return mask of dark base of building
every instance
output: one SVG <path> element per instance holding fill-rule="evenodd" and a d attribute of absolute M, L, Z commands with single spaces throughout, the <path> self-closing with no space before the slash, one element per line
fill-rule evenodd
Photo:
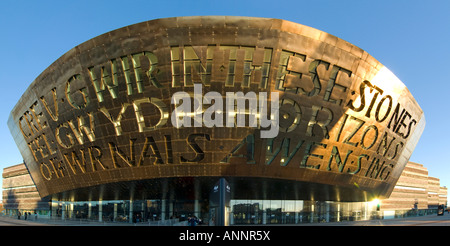
<path fill-rule="evenodd" d="M 68 201 L 118 200 L 139 200 L 166 199 L 170 198 L 180 200 L 200 200 L 209 199 L 212 190 L 216 184 L 222 177 L 179 177 L 177 178 L 169 178 L 142 180 L 112 183 L 104 185 L 87 187 L 52 195 L 51 200 Z M 352 202 L 370 201 L 375 198 L 379 198 L 376 193 L 362 190 L 355 186 L 341 187 L 333 185 L 267 178 L 239 177 L 224 177 L 230 186 L 231 199 L 253 199 L 296 200 L 329 201 Z"/>
<path fill-rule="evenodd" d="M 109 222 L 152 223 L 160 225 L 187 224 L 191 222 L 190 218 L 196 218 L 197 223 L 212 225 L 216 224 L 218 212 L 220 208 L 213 194 L 221 177 L 182 177 L 124 182 L 85 188 L 54 195 L 51 200 L 51 218 L 90 220 Z M 357 189 L 286 180 L 261 178 L 237 177 L 225 177 L 229 187 L 229 193 L 224 210 L 224 225 L 255 224 L 289 224 L 310 223 L 368 219 L 379 216 L 374 205 L 368 202 L 371 195 Z"/>

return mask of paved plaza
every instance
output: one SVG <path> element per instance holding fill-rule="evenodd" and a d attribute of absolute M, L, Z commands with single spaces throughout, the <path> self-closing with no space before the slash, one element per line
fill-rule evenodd
<path fill-rule="evenodd" d="M 301 224 L 291 225 L 282 225 L 285 226 L 450 226 L 450 214 L 448 213 L 442 216 L 432 215 L 412 217 L 392 219 L 380 220 L 351 221 L 324 223 Z M 30 219 L 26 220 L 22 219 L 18 219 L 14 217 L 0 216 L 0 226 L 151 226 L 148 223 L 122 223 L 100 222 L 81 220 L 68 220 Z M 278 226 L 275 224 L 271 224 L 270 226 Z"/>

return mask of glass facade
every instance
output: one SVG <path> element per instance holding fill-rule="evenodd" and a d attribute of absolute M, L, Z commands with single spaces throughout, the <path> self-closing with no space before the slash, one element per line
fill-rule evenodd
<path fill-rule="evenodd" d="M 188 218 L 194 216 L 198 218 L 207 217 L 208 213 L 201 205 L 198 201 L 173 201 L 169 202 L 165 200 L 136 200 L 135 201 L 125 200 L 93 201 L 78 201 L 74 202 L 62 201 L 52 201 L 52 219 L 88 220 L 107 222 L 143 223 L 156 224 L 163 224 L 171 225 L 175 223 L 180 223 L 187 222 Z"/>
<path fill-rule="evenodd" d="M 291 200 L 232 200 L 232 224 L 292 224 L 311 223 L 332 222 L 361 220 L 365 220 L 377 218 L 379 214 L 377 210 L 376 205 L 370 202 L 357 202 L 347 203 L 339 202 L 317 201 Z"/>
<path fill-rule="evenodd" d="M 197 217 L 202 225 L 212 225 L 211 212 L 207 203 L 196 200 L 174 201 L 157 199 L 159 200 L 141 200 L 79 201 L 75 202 L 61 201 L 52 201 L 51 219 L 87 220 L 100 221 L 104 222 L 141 223 L 164 225 L 172 225 L 177 224 L 186 225 L 189 217 Z M 380 217 L 380 213 L 377 209 L 377 205 L 371 202 L 340 202 L 293 200 L 241 200 L 232 199 L 227 210 L 229 225 L 244 225 L 255 224 L 259 225 L 270 224 L 293 224 L 350 221 L 376 219 Z"/>
<path fill-rule="evenodd" d="M 214 225 L 208 205 L 203 202 L 192 200 L 181 201 L 155 200 L 111 200 L 107 201 L 78 201 L 74 202 L 62 201 L 51 201 L 51 211 L 43 210 L 6 209 L 3 215 L 16 216 L 20 210 L 23 219 L 25 212 L 30 212 L 31 219 L 37 218 L 41 219 L 87 221 L 98 221 L 106 223 L 138 223 L 152 225 L 170 226 L 177 225 L 188 225 L 188 219 L 194 216 L 198 218 L 201 225 Z M 254 225 L 322 223 L 395 218 L 422 216 L 437 213 L 437 209 L 416 209 L 387 211 L 379 211 L 376 204 L 372 202 L 344 202 L 293 200 L 254 200 L 232 199 L 227 210 L 229 225 Z"/>

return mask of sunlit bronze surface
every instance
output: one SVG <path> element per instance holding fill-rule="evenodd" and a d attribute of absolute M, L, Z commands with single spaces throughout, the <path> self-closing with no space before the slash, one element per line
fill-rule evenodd
<path fill-rule="evenodd" d="M 334 36 L 312 28 L 284 20 L 240 17 L 181 17 L 153 20 L 121 28 L 94 38 L 74 48 L 53 63 L 31 84 L 11 113 L 8 125 L 41 196 L 61 194 L 89 193 L 94 200 L 111 191 L 129 196 L 144 186 L 147 191 L 160 188 L 156 181 L 160 178 L 175 178 L 194 177 L 214 184 L 217 177 L 228 177 L 236 197 L 263 192 L 275 196 L 289 192 L 296 199 L 358 201 L 389 195 L 414 149 L 425 126 L 423 112 L 404 84 L 380 63 L 363 50 Z M 252 127 L 186 127 L 178 129 L 172 126 L 171 115 L 175 108 L 171 101 L 172 94 L 179 91 L 193 92 L 193 84 L 203 84 L 203 92 L 216 91 L 225 96 L 226 92 L 280 92 L 280 132 L 275 139 L 260 138 L 260 130 Z"/>

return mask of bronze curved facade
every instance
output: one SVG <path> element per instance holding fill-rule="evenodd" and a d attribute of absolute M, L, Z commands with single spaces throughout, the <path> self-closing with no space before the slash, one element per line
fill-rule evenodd
<path fill-rule="evenodd" d="M 362 49 L 327 33 L 285 20 L 258 18 L 216 17 L 186 17 L 159 19 L 124 27 L 96 37 L 70 50 L 51 65 L 31 84 L 12 111 L 8 125 L 41 196 L 58 196 L 65 199 L 87 199 L 114 198 L 159 194 L 164 182 L 176 180 L 180 188 L 192 178 L 212 185 L 219 176 L 228 178 L 235 197 L 254 196 L 278 196 L 285 191 L 294 199 L 346 201 L 365 201 L 375 197 L 388 197 L 413 151 L 425 126 L 423 112 L 404 84 L 379 62 Z M 192 119 L 192 127 L 174 127 L 171 117 L 177 105 L 172 102 L 175 93 L 183 91 L 195 97 L 194 85 L 202 85 L 201 100 L 207 92 L 218 92 L 224 98 L 227 93 L 278 93 L 280 110 L 269 113 L 279 116 L 279 131 L 274 138 L 261 138 L 264 126 L 231 127 L 209 127 Z M 201 118 L 212 104 L 204 101 L 199 114 Z M 265 102 L 270 105 L 273 98 L 267 97 Z"/>

